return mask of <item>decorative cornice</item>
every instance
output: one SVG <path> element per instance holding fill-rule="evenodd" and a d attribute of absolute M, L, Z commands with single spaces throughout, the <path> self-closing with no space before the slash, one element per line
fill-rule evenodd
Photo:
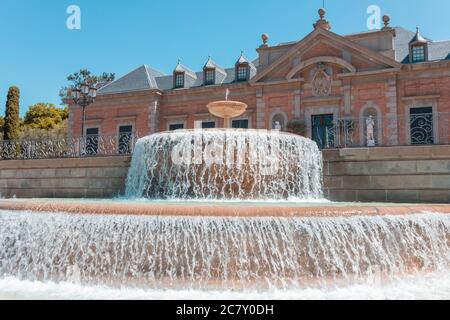
<path fill-rule="evenodd" d="M 401 97 L 402 101 L 406 101 L 421 100 L 436 100 L 440 99 L 440 94 L 433 94 L 431 95 L 409 96 Z"/>
<path fill-rule="evenodd" d="M 401 68 L 393 68 L 389 69 L 385 69 L 379 70 L 367 71 L 351 73 L 342 73 L 337 75 L 338 78 L 354 77 L 363 76 L 379 75 L 384 74 L 395 74 L 400 72 L 401 70 Z"/>
<path fill-rule="evenodd" d="M 180 115 L 168 115 L 162 117 L 165 119 L 187 119 L 188 117 L 188 115 L 187 114 L 184 114 Z"/>
<path fill-rule="evenodd" d="M 311 65 L 319 63 L 326 63 L 335 64 L 345 68 L 350 72 L 352 73 L 356 73 L 356 68 L 352 65 L 346 61 L 341 58 L 332 56 L 318 56 L 320 57 L 315 57 L 304 61 L 302 62 L 297 66 L 296 66 L 290 71 L 286 77 L 288 79 L 292 79 L 294 75 L 304 69 Z"/>
<path fill-rule="evenodd" d="M 325 97 L 310 97 L 304 98 L 300 101 L 303 103 L 313 103 L 326 102 L 339 101 L 339 102 L 343 101 L 344 97 L 342 96 L 329 96 Z"/>
<path fill-rule="evenodd" d="M 275 85 L 286 84 L 297 83 L 301 83 L 305 81 L 305 79 L 303 78 L 296 78 L 298 79 L 280 80 L 264 82 L 251 83 L 250 85 L 253 86 L 266 86 Z"/>

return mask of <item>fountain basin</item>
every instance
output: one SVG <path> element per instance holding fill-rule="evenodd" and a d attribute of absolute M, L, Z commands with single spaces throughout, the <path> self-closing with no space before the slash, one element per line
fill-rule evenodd
<path fill-rule="evenodd" d="M 411 204 L 347 204 L 329 203 L 315 204 L 307 203 L 303 204 L 283 202 L 279 203 L 248 203 L 192 202 L 168 201 L 114 201 L 106 202 L 99 200 L 64 200 L 36 199 L 34 200 L 0 200 L 0 210 L 64 213 L 76 214 L 113 215 L 160 216 L 211 217 L 274 217 L 297 218 L 311 218 L 371 216 L 392 216 L 411 215 L 421 213 L 431 213 L 450 214 L 450 205 L 423 204 L 419 205 Z"/>
<path fill-rule="evenodd" d="M 127 180 L 126 191 L 127 198 L 199 200 L 279 200 L 292 198 L 305 199 L 322 199 L 322 156 L 315 142 L 302 137 L 277 131 L 258 130 L 211 129 L 209 130 L 186 130 L 158 133 L 141 139 L 137 142 Z"/>

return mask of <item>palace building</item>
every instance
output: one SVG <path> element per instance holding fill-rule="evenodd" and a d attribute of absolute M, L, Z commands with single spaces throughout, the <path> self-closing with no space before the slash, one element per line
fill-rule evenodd
<path fill-rule="evenodd" d="M 418 29 L 414 32 L 400 27 L 390 27 L 390 17 L 383 16 L 384 27 L 380 30 L 344 35 L 335 34 L 325 16 L 325 11 L 321 9 L 313 30 L 301 40 L 271 46 L 267 35 L 262 35 L 262 45 L 256 49 L 258 56 L 254 61 L 242 54 L 237 58 L 234 66 L 224 67 L 208 58 L 202 70 L 194 71 L 178 62 L 172 74 L 166 75 L 147 65 L 141 67 L 99 89 L 96 101 L 86 109 L 85 122 L 82 126 L 82 107 L 70 103 L 69 131 L 71 136 L 113 136 L 121 138 L 135 132 L 140 136 L 168 130 L 223 127 L 223 121 L 209 114 L 206 106 L 210 101 L 223 100 L 228 88 L 231 100 L 242 101 L 248 105 L 247 113 L 231 122 L 234 128 L 272 129 L 281 127 L 283 131 L 295 127 L 302 134 L 316 141 L 321 148 L 331 148 L 428 144 L 447 144 L 450 140 L 449 124 L 450 116 L 450 41 L 434 41 L 423 36 Z M 369 124 L 372 138 L 367 133 Z"/>

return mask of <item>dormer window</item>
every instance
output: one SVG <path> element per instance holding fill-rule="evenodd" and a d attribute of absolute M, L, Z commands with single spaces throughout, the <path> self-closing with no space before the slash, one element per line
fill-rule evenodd
<path fill-rule="evenodd" d="M 248 66 L 245 64 L 241 64 L 237 66 L 237 71 L 236 69 L 237 77 L 237 81 L 247 81 L 248 79 Z"/>
<path fill-rule="evenodd" d="M 251 75 L 252 72 L 256 73 L 256 69 L 253 63 L 248 60 L 243 54 L 241 51 L 241 55 L 235 65 L 235 78 L 236 82 L 240 82 L 247 81 L 251 78 L 252 74 Z"/>
<path fill-rule="evenodd" d="M 416 33 L 416 34 L 410 42 L 409 44 L 410 58 L 410 63 L 417 63 L 424 62 L 428 60 L 428 41 L 420 34 L 419 29 L 418 27 Z"/>
<path fill-rule="evenodd" d="M 204 72 L 204 84 L 207 85 L 211 85 L 215 84 L 215 76 L 216 72 L 215 69 L 211 68 L 209 69 L 205 69 Z"/>
<path fill-rule="evenodd" d="M 174 86 L 176 89 L 179 88 L 184 88 L 185 84 L 185 74 L 181 72 L 177 72 L 179 73 L 175 73 L 174 78 Z"/>
<path fill-rule="evenodd" d="M 412 54 L 412 62 L 416 63 L 417 62 L 424 62 L 425 60 L 425 46 L 423 45 L 415 45 L 417 46 L 412 46 L 412 50 L 411 48 Z"/>

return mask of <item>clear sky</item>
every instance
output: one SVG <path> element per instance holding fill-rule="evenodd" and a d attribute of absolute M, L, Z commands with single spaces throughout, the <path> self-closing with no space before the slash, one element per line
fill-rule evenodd
<path fill-rule="evenodd" d="M 85 67 L 96 73 L 113 72 L 119 77 L 143 64 L 147 64 L 166 73 L 171 73 L 178 60 L 192 69 L 200 70 L 210 54 L 217 63 L 225 67 L 233 65 L 242 49 L 249 58 L 256 58 L 255 50 L 261 43 L 260 35 L 267 32 L 270 36 L 269 44 L 298 40 L 312 31 L 312 25 L 317 19 L 317 9 L 323 5 L 321 0 L 128 0 L 0 0 L 0 114 L 3 116 L 7 90 L 12 85 L 18 85 L 21 90 L 21 114 L 25 112 L 29 105 L 39 102 L 60 103 L 58 92 L 65 83 L 66 75 Z M 366 31 L 367 11 L 368 5 L 378 5 L 383 13 L 390 13 L 393 24 L 414 30 L 419 24 L 424 35 L 434 40 L 450 39 L 450 0 L 326 0 L 327 18 L 332 24 L 334 33 L 345 34 Z M 81 8 L 81 30 L 70 30 L 66 28 L 67 7 L 74 4 Z"/>

